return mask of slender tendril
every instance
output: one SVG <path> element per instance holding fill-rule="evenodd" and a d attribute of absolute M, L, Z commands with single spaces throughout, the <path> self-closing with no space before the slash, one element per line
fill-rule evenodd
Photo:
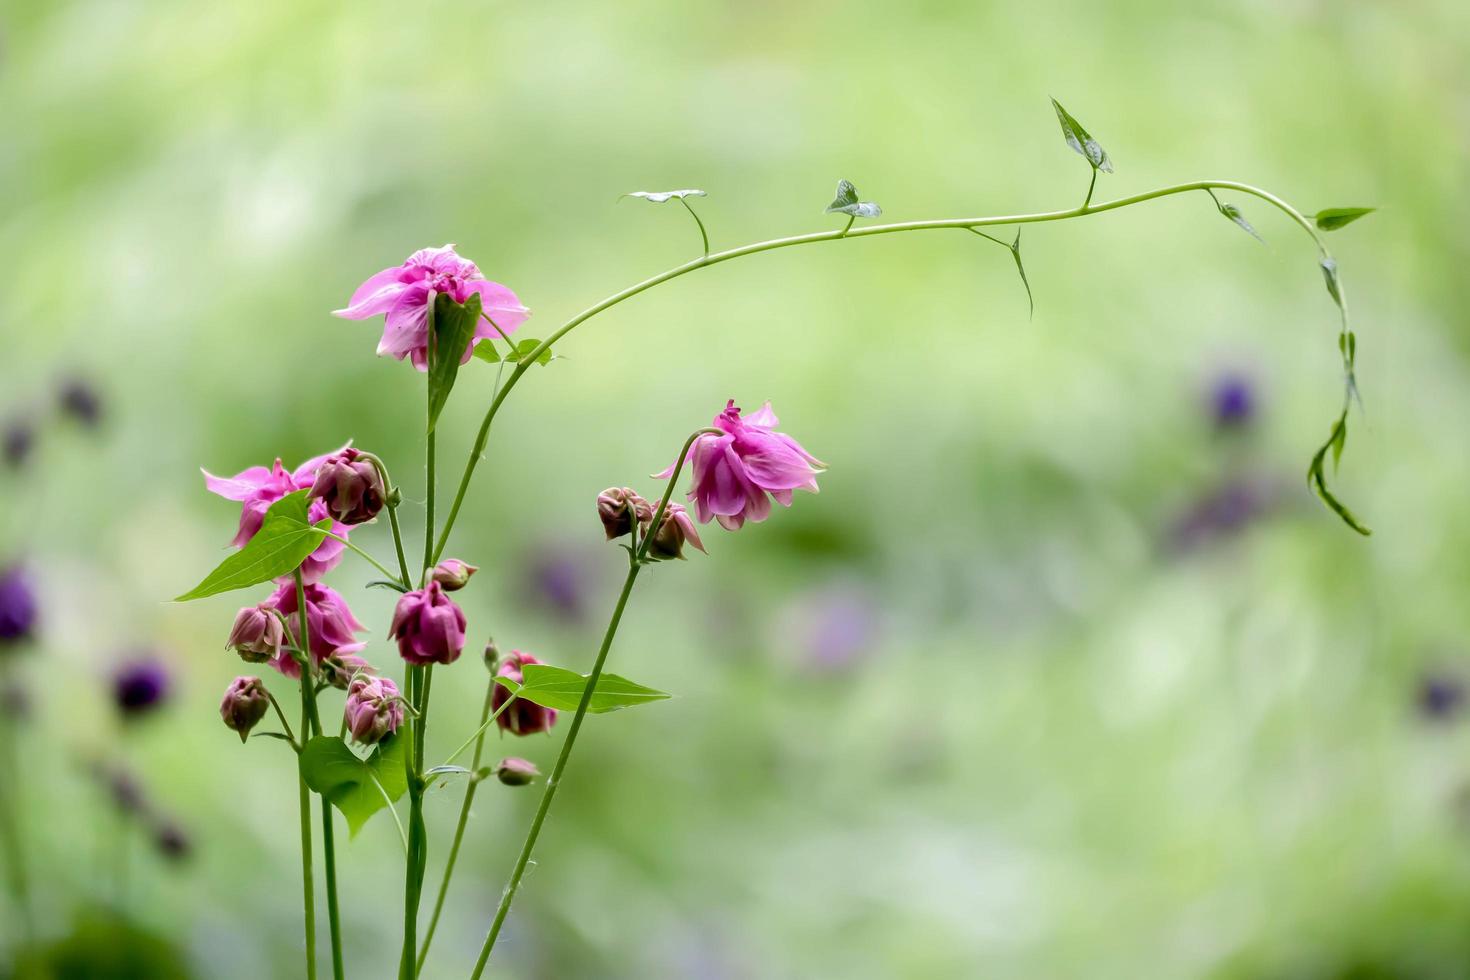
<path fill-rule="evenodd" d="M 572 330 L 593 317 L 649 289 L 689 273 L 741 257 L 793 246 L 911 232 L 950 229 L 971 229 L 997 225 L 1047 223 L 1095 215 L 1175 195 L 1215 188 L 1231 190 L 1257 197 L 1284 213 L 1311 237 L 1322 258 L 1331 258 L 1311 221 L 1277 195 L 1245 183 L 1223 180 L 1201 180 L 1167 186 L 1106 202 L 1065 210 L 1005 215 L 922 220 L 826 231 L 763 241 L 708 254 L 676 266 L 616 292 L 569 319 L 520 360 L 503 387 L 496 394 L 486 412 L 434 551 L 435 561 L 441 556 L 460 510 L 474 472 L 484 452 L 494 418 L 507 397 L 535 359 Z"/>
<path fill-rule="evenodd" d="M 703 246 L 703 255 L 708 256 L 710 248 L 708 235 L 705 227 L 702 221 L 684 196 L 679 197 L 680 202 L 694 219 L 699 229 L 701 235 Z"/>

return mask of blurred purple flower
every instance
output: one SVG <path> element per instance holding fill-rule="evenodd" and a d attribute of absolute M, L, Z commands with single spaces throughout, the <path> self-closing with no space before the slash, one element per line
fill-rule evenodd
<path fill-rule="evenodd" d="M 153 840 L 161 855 L 171 861 L 181 861 L 186 859 L 192 854 L 192 843 L 182 827 L 170 820 L 159 820 L 153 828 Z"/>
<path fill-rule="evenodd" d="M 1279 494 L 1273 486 L 1264 481 L 1238 477 L 1227 480 L 1199 498 L 1174 522 L 1169 534 L 1170 543 L 1174 550 L 1182 552 L 1193 550 L 1210 542 L 1237 534 L 1272 511 L 1278 504 Z"/>
<path fill-rule="evenodd" d="M 401 361 L 407 355 L 421 372 L 427 369 L 428 333 L 428 310 L 435 294 L 448 294 L 456 303 L 464 304 L 472 294 L 479 293 L 484 315 L 494 321 L 493 327 L 483 316 L 461 358 L 461 364 L 470 359 L 474 345 L 481 339 L 509 335 L 526 320 L 530 313 L 508 287 L 485 279 L 474 263 L 457 255 L 453 244 L 416 251 L 400 266 L 387 268 L 365 280 L 354 292 L 347 307 L 333 312 L 334 316 L 359 320 L 385 314 L 385 327 L 376 352 L 390 355 Z"/>
<path fill-rule="evenodd" d="M 17 418 L 7 422 L 0 436 L 0 457 L 8 468 L 18 470 L 26 464 L 33 452 L 35 443 L 35 429 L 28 420 Z"/>
<path fill-rule="evenodd" d="M 201 469 L 208 490 L 229 500 L 241 502 L 242 510 L 236 536 L 231 543 L 237 547 L 243 546 L 260 530 L 266 513 L 272 504 L 291 493 L 313 487 L 318 469 L 324 461 L 349 448 L 345 446 L 333 453 L 310 459 L 291 472 L 285 470 L 279 457 L 271 468 L 261 466 L 251 467 L 231 477 L 219 477 Z M 303 577 L 309 584 L 317 581 L 340 562 L 346 547 L 342 542 L 326 537 L 301 566 Z M 329 516 L 326 503 L 321 500 L 313 500 L 308 509 L 308 520 L 315 523 Z M 349 531 L 347 526 L 335 521 L 328 530 L 340 537 L 346 537 Z"/>
<path fill-rule="evenodd" d="M 24 572 L 19 566 L 13 566 L 0 572 L 0 649 L 28 639 L 33 634 L 38 614 L 36 597 Z"/>
<path fill-rule="evenodd" d="M 852 584 L 833 584 L 802 597 L 788 609 L 783 621 L 782 633 L 790 640 L 794 640 L 797 649 L 809 667 L 826 672 L 847 668 L 876 650 L 880 628 L 877 601 L 868 591 Z"/>
<path fill-rule="evenodd" d="M 171 687 L 169 671 L 161 662 L 150 655 L 124 664 L 113 675 L 113 692 L 116 705 L 125 717 L 140 717 L 159 707 L 167 698 Z"/>
<path fill-rule="evenodd" d="M 713 516 L 727 530 L 738 530 L 746 520 L 762 522 L 770 515 L 770 497 L 789 508 L 795 488 L 818 492 L 815 476 L 826 466 L 803 449 L 793 438 L 774 430 L 779 423 L 768 401 L 760 410 L 744 417 L 731 399 L 712 424 L 724 433 L 699 435 L 687 454 L 693 470 L 692 487 L 687 496 L 694 501 L 698 520 L 706 524 Z M 655 478 L 669 479 L 675 469 L 672 465 Z"/>
<path fill-rule="evenodd" d="M 57 393 L 57 402 L 62 412 L 89 428 L 94 428 L 99 424 L 101 417 L 101 401 L 96 389 L 82 378 L 70 378 L 63 382 Z"/>
<path fill-rule="evenodd" d="M 1460 678 L 1444 673 L 1428 673 L 1420 681 L 1416 698 L 1418 710 L 1424 718 L 1436 721 L 1449 720 L 1459 713 L 1464 706 L 1467 691 L 1464 683 Z"/>
<path fill-rule="evenodd" d="M 586 613 L 591 565 L 590 557 L 584 549 L 547 543 L 532 548 L 524 560 L 527 574 L 524 580 L 524 589 L 530 601 L 569 621 L 580 622 Z"/>
<path fill-rule="evenodd" d="M 1226 373 L 1217 378 L 1211 387 L 1210 398 L 1211 411 L 1215 424 L 1223 430 L 1243 427 L 1252 421 L 1255 413 L 1255 396 L 1253 384 L 1249 378 L 1240 373 Z"/>

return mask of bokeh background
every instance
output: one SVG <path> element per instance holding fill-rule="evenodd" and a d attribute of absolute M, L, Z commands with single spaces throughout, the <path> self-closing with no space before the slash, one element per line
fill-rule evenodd
<path fill-rule="evenodd" d="M 708 530 L 709 554 L 641 578 L 611 669 L 678 695 L 663 705 L 591 719 L 497 955 L 497 975 L 524 977 L 1448 978 L 1470 976 L 1470 523 L 1469 280 L 1470 16 L 1460 2 L 790 3 L 226 3 L 11 0 L 0 13 L 1 423 L 35 438 L 4 465 L 0 565 L 23 564 L 42 600 L 36 641 L 5 653 L 9 803 L 18 803 L 38 933 L 45 942 L 134 927 L 173 945 L 196 977 L 300 975 L 296 795 L 289 752 L 266 738 L 242 746 L 217 720 L 218 693 L 243 666 L 221 647 L 242 593 L 187 605 L 169 603 L 221 558 L 238 516 L 197 475 L 323 453 L 350 438 L 385 455 L 405 485 L 410 539 L 423 522 L 421 378 L 373 351 L 379 326 L 329 318 L 365 275 L 449 240 L 532 306 L 535 337 L 612 291 L 696 254 L 689 216 L 618 194 L 692 186 L 716 248 L 835 225 L 821 210 L 843 176 L 895 220 L 1062 208 L 1081 201 L 1088 166 L 1062 143 L 1047 97 L 1063 100 L 1114 156 L 1102 199 L 1200 177 L 1245 179 L 1305 209 L 1364 203 L 1382 210 L 1332 237 L 1356 317 L 1363 398 L 1336 486 L 1377 533 L 1360 540 L 1310 497 L 1301 477 L 1341 398 L 1334 315 L 1306 236 L 1256 200 L 1237 198 L 1265 247 L 1220 218 L 1203 193 L 1024 232 L 1035 317 L 1005 251 L 961 232 L 891 236 L 763 254 L 689 276 L 618 307 L 575 332 L 506 402 L 450 551 L 484 567 L 465 593 L 473 647 L 435 686 L 430 755 L 447 754 L 473 727 L 487 679 L 473 648 L 486 638 L 585 671 L 622 576 L 623 552 L 602 543 L 592 498 L 610 483 L 640 487 L 730 397 L 750 409 L 771 398 L 785 428 L 831 465 L 820 494 L 737 534 Z M 538 795 L 489 784 L 481 790 L 427 977 L 466 976 Z M 340 852 L 350 975 L 387 976 L 395 957 L 402 882 L 396 830 L 382 814 Z M 467 366 L 440 428 L 446 481 L 456 473 L 493 386 L 493 367 Z M 385 634 L 392 601 L 350 557 L 331 579 L 373 631 L 368 657 L 402 674 Z M 140 658 L 165 669 L 170 687 L 158 710 L 124 722 L 112 702 L 115 671 Z M 455 784 L 429 796 L 432 887 L 462 798 Z M 561 729 L 488 746 L 551 767 Z M 78 377 L 97 393 L 100 419 L 57 408 L 58 389 Z M 0 922 L 12 954 L 25 938 L 13 907 Z M 386 526 L 354 539 L 386 557 Z"/>

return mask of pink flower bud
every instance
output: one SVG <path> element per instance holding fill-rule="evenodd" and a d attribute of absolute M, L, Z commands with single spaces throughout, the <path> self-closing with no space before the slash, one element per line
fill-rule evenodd
<path fill-rule="evenodd" d="M 317 469 L 309 494 L 309 499 L 321 499 L 329 515 L 344 524 L 353 525 L 364 523 L 374 518 L 384 506 L 386 491 L 377 467 L 354 448 L 349 447 L 325 458 Z"/>
<path fill-rule="evenodd" d="M 666 506 L 657 531 L 652 534 L 647 550 L 647 557 L 652 560 L 684 559 L 683 546 L 686 541 L 701 552 L 705 551 L 693 521 L 683 506 L 670 501 Z M 643 532 L 648 535 L 652 519 L 651 514 L 649 519 L 643 523 Z"/>
<path fill-rule="evenodd" d="M 497 726 L 516 735 L 525 735 L 550 731 L 557 717 L 557 711 L 517 697 L 516 701 L 497 715 Z M 534 656 L 518 651 L 512 651 L 501 664 L 497 671 L 497 676 L 503 676 L 519 684 L 524 683 L 522 665 L 540 663 Z M 497 683 L 492 698 L 492 706 L 497 712 L 511 697 L 511 692 Z"/>
<path fill-rule="evenodd" d="M 465 586 L 473 574 L 478 570 L 478 566 L 474 566 L 457 559 L 450 558 L 443 561 L 434 568 L 431 574 L 432 580 L 439 583 L 445 591 L 450 592 L 457 591 Z"/>
<path fill-rule="evenodd" d="M 609 541 L 630 533 L 636 521 L 642 523 L 651 519 L 652 509 L 647 501 L 631 489 L 612 487 L 603 491 L 597 498 L 597 510 Z"/>
<path fill-rule="evenodd" d="M 401 657 L 410 664 L 453 663 L 461 654 L 465 641 L 466 619 L 460 607 L 446 595 L 440 583 L 431 580 L 426 588 L 405 593 L 398 601 L 388 634 L 397 640 Z"/>
<path fill-rule="evenodd" d="M 349 686 L 344 715 L 348 730 L 355 741 L 365 744 L 373 744 L 396 732 L 404 718 L 404 710 L 396 684 L 388 678 L 358 676 Z"/>
<path fill-rule="evenodd" d="M 539 774 L 538 768 L 531 762 L 522 758 L 514 757 L 510 757 L 500 760 L 493 771 L 500 783 L 510 786 L 522 786 L 530 784 Z"/>
<path fill-rule="evenodd" d="M 238 613 L 227 642 L 227 646 L 232 648 L 248 663 L 262 663 L 280 655 L 285 634 L 283 626 L 271 603 L 262 603 L 256 606 L 241 608 Z"/>
<path fill-rule="evenodd" d="M 262 719 L 269 709 L 270 701 L 264 684 L 259 677 L 241 676 L 235 679 L 226 690 L 220 710 L 225 725 L 239 734 L 242 743 L 246 740 L 251 729 Z"/>

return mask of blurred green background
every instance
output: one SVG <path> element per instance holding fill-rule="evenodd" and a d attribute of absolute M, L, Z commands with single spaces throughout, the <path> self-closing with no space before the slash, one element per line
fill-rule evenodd
<path fill-rule="evenodd" d="M 836 225 L 820 211 L 843 176 L 895 220 L 1063 208 L 1082 200 L 1088 166 L 1062 143 L 1047 97 L 1063 100 L 1114 156 L 1100 199 L 1205 176 L 1255 182 L 1301 207 L 1377 204 L 1381 211 L 1331 238 L 1355 312 L 1364 398 L 1336 486 L 1377 533 L 1360 540 L 1309 497 L 1301 476 L 1341 397 L 1334 315 L 1306 236 L 1256 200 L 1230 196 L 1266 239 L 1262 248 L 1195 194 L 1024 232 L 1035 318 L 1005 251 L 961 232 L 889 236 L 759 255 L 692 275 L 623 304 L 574 333 L 506 402 L 450 551 L 485 568 L 464 593 L 472 649 L 435 684 L 430 756 L 448 754 L 474 726 L 486 680 L 475 649 L 486 638 L 585 671 L 622 576 L 623 552 L 602 543 L 592 499 L 607 484 L 641 487 L 730 396 L 750 410 L 769 397 L 788 431 L 831 466 L 820 492 L 737 534 L 708 530 L 709 554 L 641 578 L 610 665 L 678 697 L 657 707 L 591 719 L 497 955 L 498 975 L 532 977 L 1441 978 L 1470 976 L 1470 658 L 1470 461 L 1469 306 L 1470 14 L 1461 2 L 665 3 L 10 2 L 0 13 L 1 420 L 38 425 L 35 453 L 5 473 L 0 563 L 24 559 L 43 597 L 39 642 L 3 665 L 33 704 L 13 737 L 41 933 L 61 937 L 83 907 L 112 907 L 181 947 L 198 977 L 296 976 L 301 971 L 295 787 L 288 750 L 265 738 L 243 746 L 217 720 L 218 693 L 244 667 L 221 647 L 243 593 L 185 606 L 168 603 L 223 556 L 238 510 L 205 492 L 197 472 L 303 460 L 351 439 L 386 456 L 405 485 L 410 538 L 422 527 L 422 381 L 408 366 L 372 354 L 381 325 L 329 318 L 364 276 L 448 240 L 536 311 L 521 335 L 540 336 L 606 294 L 696 254 L 697 230 L 677 206 L 616 199 L 625 191 L 697 186 L 715 248 Z M 426 977 L 467 975 L 538 795 L 485 786 Z M 350 975 L 387 976 L 395 957 L 402 884 L 397 833 L 383 815 L 340 851 Z M 88 767 L 99 757 L 127 767 L 191 841 L 187 859 L 158 859 L 147 827 L 121 821 Z M 138 648 L 158 650 L 175 684 L 164 710 L 122 726 L 108 701 L 111 672 Z M 495 369 L 471 363 L 440 426 L 443 469 L 453 480 L 489 396 Z M 402 676 L 386 633 L 392 599 L 351 556 L 331 578 L 373 633 L 367 657 Z M 95 434 L 53 419 L 58 379 L 90 377 L 105 405 Z M 463 789 L 455 784 L 428 797 L 434 887 Z M 491 740 L 487 754 L 523 754 L 549 769 L 565 725 L 546 738 Z M 1236 384 L 1251 409 L 1224 426 L 1211 413 L 1220 385 Z M 389 533 L 375 525 L 354 540 L 386 558 Z M 21 941 L 13 909 L 0 936 Z"/>

